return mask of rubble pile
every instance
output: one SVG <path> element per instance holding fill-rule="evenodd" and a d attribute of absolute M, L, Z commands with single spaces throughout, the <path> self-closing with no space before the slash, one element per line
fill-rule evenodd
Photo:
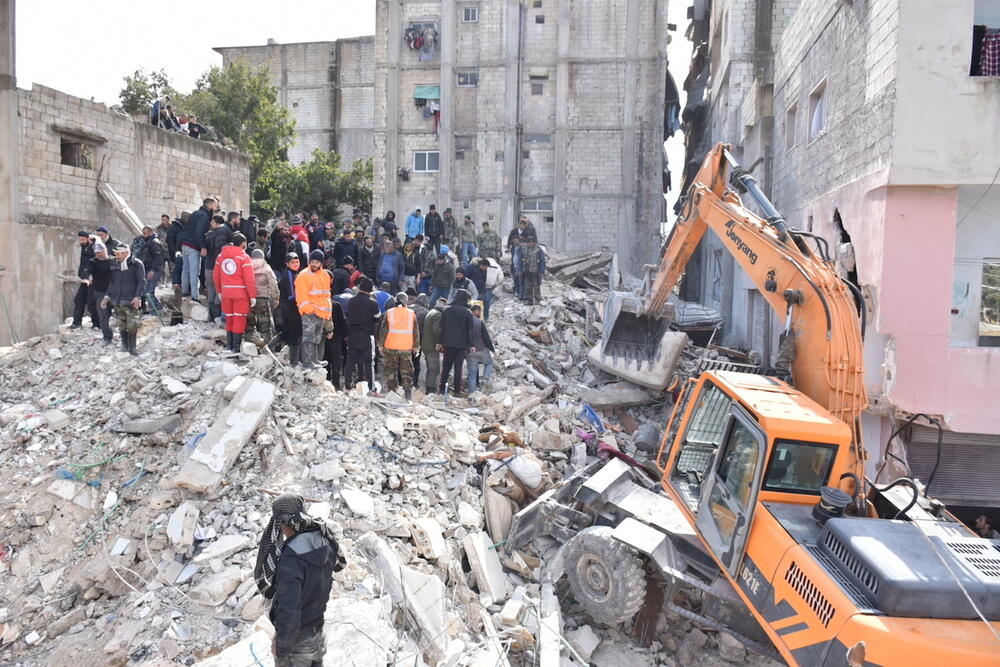
<path fill-rule="evenodd" d="M 620 381 L 590 366 L 586 356 L 600 337 L 599 293 L 555 281 L 544 283 L 542 305 L 525 306 L 504 293 L 494 304 L 490 326 L 497 347 L 495 376 L 468 399 L 433 396 L 371 398 L 359 391 L 335 392 L 321 373 L 303 374 L 269 354 L 235 357 L 222 353 L 225 331 L 197 320 L 166 327 L 154 317 L 143 320 L 138 358 L 99 343 L 99 335 L 67 329 L 0 350 L 0 490 L 4 531 L 0 545 L 0 659 L 27 665 L 134 664 L 269 665 L 272 630 L 252 575 L 257 545 L 276 493 L 300 493 L 310 513 L 333 524 L 349 565 L 336 575 L 326 624 L 327 665 L 593 664 L 597 665 L 764 664 L 726 636 L 664 612 L 654 644 L 640 649 L 626 635 L 627 629 L 592 626 L 562 586 L 541 583 L 539 555 L 520 551 L 503 563 L 497 549 L 518 507 L 593 458 L 597 424 L 604 429 L 601 440 L 633 455 L 655 446 L 670 409 L 670 396 Z M 600 255 L 568 266 L 567 282 L 607 264 Z"/>

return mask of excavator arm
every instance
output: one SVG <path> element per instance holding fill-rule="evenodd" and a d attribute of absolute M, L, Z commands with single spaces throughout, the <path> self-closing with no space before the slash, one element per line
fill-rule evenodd
<path fill-rule="evenodd" d="M 809 234 L 789 229 L 749 172 L 740 168 L 721 142 L 708 153 L 687 194 L 685 206 L 672 231 L 650 291 L 637 318 L 657 317 L 707 230 L 712 229 L 774 311 L 786 322 L 777 365 L 786 366 L 796 387 L 853 428 L 857 461 L 861 461 L 859 418 L 867 403 L 863 380 L 862 326 L 851 285 L 841 279 L 825 252 L 813 251 L 808 244 Z M 760 217 L 747 208 L 730 184 L 749 193 L 767 218 Z M 820 250 L 824 240 L 818 239 Z"/>

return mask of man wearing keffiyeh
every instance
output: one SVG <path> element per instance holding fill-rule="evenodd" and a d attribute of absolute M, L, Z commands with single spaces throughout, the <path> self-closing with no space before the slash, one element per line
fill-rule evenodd
<path fill-rule="evenodd" d="M 325 648 L 323 633 L 323 618 L 332 585 L 332 574 L 343 569 L 345 562 L 331 529 L 322 521 L 306 514 L 302 496 L 284 494 L 273 501 L 270 521 L 262 533 L 254 573 L 255 581 L 262 595 L 272 601 L 269 617 L 275 627 L 275 638 L 272 647 L 277 667 L 310 667 L 322 664 Z"/>

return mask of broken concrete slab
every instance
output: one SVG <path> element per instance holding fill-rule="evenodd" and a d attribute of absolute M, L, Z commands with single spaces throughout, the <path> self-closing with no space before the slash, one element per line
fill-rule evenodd
<path fill-rule="evenodd" d="M 183 422 L 182 416 L 178 414 L 173 414 L 153 419 L 140 419 L 127 421 L 120 425 L 112 428 L 114 431 L 135 434 L 170 433 L 175 431 L 182 426 Z"/>
<path fill-rule="evenodd" d="M 429 643 L 425 655 L 433 665 L 447 650 L 447 646 L 450 638 L 447 631 L 448 619 L 446 606 L 447 592 L 444 584 L 439 577 L 433 574 L 426 574 L 410 568 L 403 568 L 401 574 L 403 589 L 409 607 L 422 631 L 421 638 Z"/>
<path fill-rule="evenodd" d="M 195 564 L 206 564 L 211 560 L 215 558 L 223 559 L 244 550 L 250 546 L 252 542 L 250 538 L 243 535 L 223 535 L 212 543 L 207 545 L 205 549 L 192 559 Z"/>
<path fill-rule="evenodd" d="M 379 600 L 363 600 L 346 597 L 335 597 L 328 602 L 325 617 L 324 635 L 326 648 L 325 664 L 347 667 L 364 667 L 391 664 L 393 651 L 398 641 L 398 633 L 389 620 Z"/>
<path fill-rule="evenodd" d="M 234 397 L 240 388 L 248 379 L 244 376 L 236 376 L 229 381 L 223 389 L 223 396 L 230 400 Z"/>
<path fill-rule="evenodd" d="M 94 488 L 68 479 L 57 479 L 50 484 L 47 488 L 47 492 L 57 497 L 70 501 L 79 506 L 87 510 L 93 510 L 95 503 L 95 496 L 96 492 Z"/>
<path fill-rule="evenodd" d="M 502 601 L 507 598 L 507 579 L 505 575 L 497 553 L 487 533 L 480 531 L 466 536 L 463 540 L 463 545 L 478 586 L 484 604 L 489 605 Z"/>
<path fill-rule="evenodd" d="M 669 383 L 677 363 L 689 340 L 685 333 L 667 330 L 661 338 L 658 357 L 652 361 L 618 360 L 602 355 L 600 342 L 587 355 L 588 361 L 597 368 L 641 386 L 658 392 L 663 390 Z"/>
<path fill-rule="evenodd" d="M 628 382 L 617 382 L 592 389 L 588 389 L 580 392 L 580 398 L 595 409 L 601 410 L 632 407 L 651 403 L 656 400 L 656 396 L 644 388 Z"/>
<path fill-rule="evenodd" d="M 419 553 L 425 558 L 432 560 L 440 559 L 448 554 L 447 547 L 440 524 L 434 518 L 423 517 L 411 521 L 409 525 L 410 534 Z"/>
<path fill-rule="evenodd" d="M 52 409 L 41 412 L 41 416 L 46 420 L 49 429 L 56 430 L 66 427 L 70 422 L 70 417 L 63 411 L 56 409 Z"/>
<path fill-rule="evenodd" d="M 161 376 L 161 383 L 169 395 L 172 396 L 189 393 L 190 389 L 186 384 L 174 378 L 167 376 Z"/>
<path fill-rule="evenodd" d="M 241 568 L 237 565 L 232 565 L 227 567 L 220 572 L 211 574 L 200 580 L 194 590 L 193 599 L 208 606 L 217 606 L 223 604 L 226 600 L 238 587 L 242 580 Z"/>
<path fill-rule="evenodd" d="M 358 515 L 367 517 L 373 515 L 375 511 L 374 499 L 370 495 L 363 491 L 356 489 L 341 489 L 340 494 L 342 499 L 349 509 L 354 513 Z"/>
<path fill-rule="evenodd" d="M 217 488 L 243 448 L 269 413 L 275 394 L 275 385 L 262 380 L 254 379 L 244 384 L 218 418 L 173 479 L 173 485 L 203 493 Z"/>
<path fill-rule="evenodd" d="M 563 633 L 561 611 L 553 584 L 546 582 L 541 587 L 538 613 L 539 617 L 538 646 L 539 667 L 561 667 L 562 663 L 560 656 L 563 646 L 562 639 Z"/>
<path fill-rule="evenodd" d="M 574 649 L 585 661 L 589 662 L 594 652 L 602 640 L 589 625 L 583 625 L 566 633 L 566 638 Z"/>
<path fill-rule="evenodd" d="M 195 667 L 230 667 L 234 665 L 255 664 L 265 667 L 273 667 L 275 663 L 271 650 L 271 644 L 275 633 L 274 629 L 265 614 L 257 619 L 256 623 L 245 632 L 242 639 L 219 653 L 204 660 L 194 663 Z M 256 662 L 253 657 L 248 656 L 255 656 Z"/>
<path fill-rule="evenodd" d="M 199 509 L 190 502 L 184 502 L 172 513 L 168 521 L 166 532 L 171 542 L 183 551 L 193 545 L 195 531 L 200 513 Z"/>

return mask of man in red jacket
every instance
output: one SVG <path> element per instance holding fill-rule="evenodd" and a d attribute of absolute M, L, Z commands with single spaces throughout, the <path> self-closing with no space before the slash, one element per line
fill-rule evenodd
<path fill-rule="evenodd" d="M 235 233 L 232 239 L 232 245 L 228 245 L 223 248 L 217 259 L 213 273 L 213 277 L 216 288 L 222 297 L 222 310 L 226 317 L 227 345 L 229 351 L 240 353 L 243 335 L 246 329 L 248 315 L 256 300 L 256 287 L 252 259 L 245 253 L 246 239 L 241 233 Z"/>

